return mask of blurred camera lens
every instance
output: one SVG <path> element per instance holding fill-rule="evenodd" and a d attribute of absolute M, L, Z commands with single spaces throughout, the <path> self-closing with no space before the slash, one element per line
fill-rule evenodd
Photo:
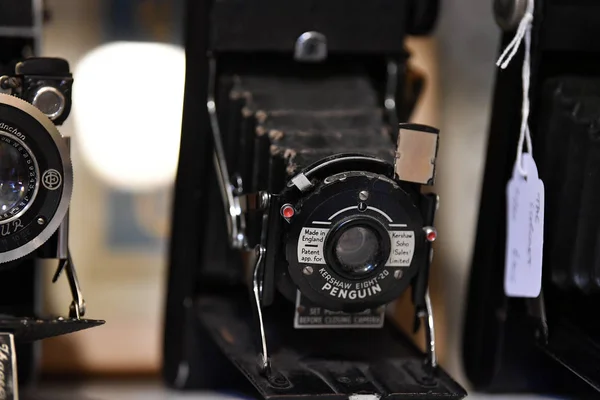
<path fill-rule="evenodd" d="M 374 270 L 377 266 L 380 253 L 380 243 L 377 233 L 371 228 L 364 226 L 353 226 L 342 232 L 334 246 L 334 254 L 342 270 L 347 274 L 358 277 L 368 274 Z"/>
<path fill-rule="evenodd" d="M 11 219 L 23 213 L 27 207 L 32 202 L 36 185 L 36 170 L 33 159 L 24 145 L 13 138 L 0 134 L 0 221 Z"/>
<path fill-rule="evenodd" d="M 0 264 L 8 263 L 32 253 L 48 240 L 57 230 L 63 221 L 68 209 L 71 196 L 73 179 L 69 150 L 67 142 L 47 116 L 31 104 L 11 95 L 0 94 Z"/>

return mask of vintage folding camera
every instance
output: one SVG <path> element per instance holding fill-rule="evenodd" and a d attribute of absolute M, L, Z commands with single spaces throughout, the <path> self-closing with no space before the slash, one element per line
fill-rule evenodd
<path fill-rule="evenodd" d="M 16 268 L 24 261 L 33 258 L 55 258 L 61 261 L 55 278 L 66 269 L 74 298 L 70 313 L 73 318 L 78 318 L 86 312 L 68 247 L 68 212 L 73 184 L 73 176 L 68 139 L 63 137 L 55 127 L 63 123 L 70 112 L 72 79 L 67 60 L 52 58 L 30 58 L 17 64 L 13 75 L 3 75 L 0 79 L 0 89 L 4 91 L 0 96 L 0 266 L 3 270 Z"/>
<path fill-rule="evenodd" d="M 180 161 L 175 194 L 165 332 L 164 372 L 166 381 L 173 387 L 242 390 L 270 399 L 299 395 L 317 398 L 359 395 L 393 398 L 409 393 L 417 398 L 462 398 L 465 392 L 437 366 L 431 308 L 427 288 L 432 243 L 438 234 L 432 224 L 438 197 L 423 190 L 433 183 L 439 132 L 435 128 L 414 124 L 397 124 L 408 119 L 423 85 L 423 76 L 409 67 L 402 39 L 407 32 L 427 33 L 436 17 L 437 2 L 349 1 L 280 3 L 276 1 L 208 1 L 187 3 L 187 73 Z M 421 321 L 428 349 L 423 354 L 398 330 L 390 318 L 384 325 L 385 306 L 412 286 L 416 329 Z"/>
<path fill-rule="evenodd" d="M 599 125 L 600 117 L 600 47 L 590 38 L 600 34 L 599 16 L 596 4 L 578 0 L 567 2 L 537 0 L 535 4 L 532 35 L 530 104 L 530 123 L 534 156 L 545 191 L 544 247 L 541 294 L 536 298 L 508 297 L 504 291 L 506 219 L 506 186 L 513 169 L 521 121 L 522 49 L 507 70 L 497 74 L 478 227 L 473 257 L 464 333 L 464 362 L 467 376 L 477 391 L 562 393 L 570 398 L 598 398 L 600 390 L 600 371 L 597 367 L 600 361 L 600 326 L 596 313 L 600 297 L 598 228 L 600 224 L 598 178 L 600 167 Z M 496 19 L 504 31 L 503 43 L 510 42 L 527 7 L 527 1 L 499 1 L 495 2 Z"/>
<path fill-rule="evenodd" d="M 17 375 L 26 384 L 35 374 L 36 361 L 34 341 L 96 326 L 104 322 L 84 319 L 85 305 L 68 247 L 68 213 L 73 184 L 73 176 L 68 139 L 62 136 L 56 128 L 68 117 L 71 107 L 72 78 L 67 61 L 55 58 L 30 58 L 17 63 L 13 73 L 0 76 L 0 170 L 0 280 L 1 284 L 0 307 L 0 363 L 3 378 L 0 387 L 0 397 L 18 399 Z M 65 271 L 73 298 L 67 318 L 42 317 L 39 305 L 42 294 L 39 287 L 38 262 L 43 259 L 58 259 L 54 282 Z"/>

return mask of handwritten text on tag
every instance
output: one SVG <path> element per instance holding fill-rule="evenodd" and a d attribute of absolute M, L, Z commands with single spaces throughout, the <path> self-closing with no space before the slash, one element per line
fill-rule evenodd
<path fill-rule="evenodd" d="M 505 276 L 505 293 L 511 297 L 521 297 L 536 298 L 540 293 L 541 287 L 544 220 L 544 185 L 538 176 L 537 167 L 530 153 L 526 152 L 522 154 L 523 167 L 527 173 L 527 177 L 523 177 L 516 166 L 507 188 L 507 206 L 508 210 Z"/>

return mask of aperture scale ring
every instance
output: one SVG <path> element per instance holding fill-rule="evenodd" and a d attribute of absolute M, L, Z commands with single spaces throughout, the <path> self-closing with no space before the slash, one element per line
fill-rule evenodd
<path fill-rule="evenodd" d="M 15 136 L 0 129 L 0 142 L 10 146 L 17 150 L 27 166 L 29 180 L 28 181 L 28 189 L 26 195 L 17 202 L 21 203 L 13 206 L 4 215 L 0 209 L 0 224 L 5 224 L 20 218 L 29 208 L 35 200 L 37 193 L 39 189 L 40 177 L 38 164 L 34 154 L 28 146 Z"/>

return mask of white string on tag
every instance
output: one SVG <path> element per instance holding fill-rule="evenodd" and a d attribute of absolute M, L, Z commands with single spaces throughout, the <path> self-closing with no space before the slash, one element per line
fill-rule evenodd
<path fill-rule="evenodd" d="M 514 37 L 502 54 L 497 63 L 500 68 L 505 70 L 515 56 L 522 42 L 524 42 L 524 55 L 522 69 L 522 119 L 516 159 L 512 176 L 507 185 L 507 230 L 505 264 L 505 293 L 510 297 L 519 297 L 534 298 L 540 295 L 542 283 L 544 226 L 545 192 L 543 181 L 539 179 L 537 167 L 532 155 L 532 141 L 528 122 L 530 111 L 531 47 L 531 34 L 534 16 L 534 0 L 527 0 L 527 8 Z"/>
<path fill-rule="evenodd" d="M 506 69 L 516 54 L 522 41 L 524 41 L 524 57 L 522 69 L 522 88 L 523 92 L 522 109 L 522 119 L 517 151 L 516 164 L 517 169 L 522 176 L 527 177 L 527 172 L 523 165 L 522 159 L 523 151 L 523 145 L 526 144 L 527 153 L 533 154 L 532 142 L 528 122 L 530 110 L 530 102 L 529 95 L 531 72 L 531 33 L 533 21 L 534 7 L 535 0 L 528 0 L 526 11 L 520 23 L 515 36 L 506 48 L 498 60 L 496 65 L 503 69 Z"/>

